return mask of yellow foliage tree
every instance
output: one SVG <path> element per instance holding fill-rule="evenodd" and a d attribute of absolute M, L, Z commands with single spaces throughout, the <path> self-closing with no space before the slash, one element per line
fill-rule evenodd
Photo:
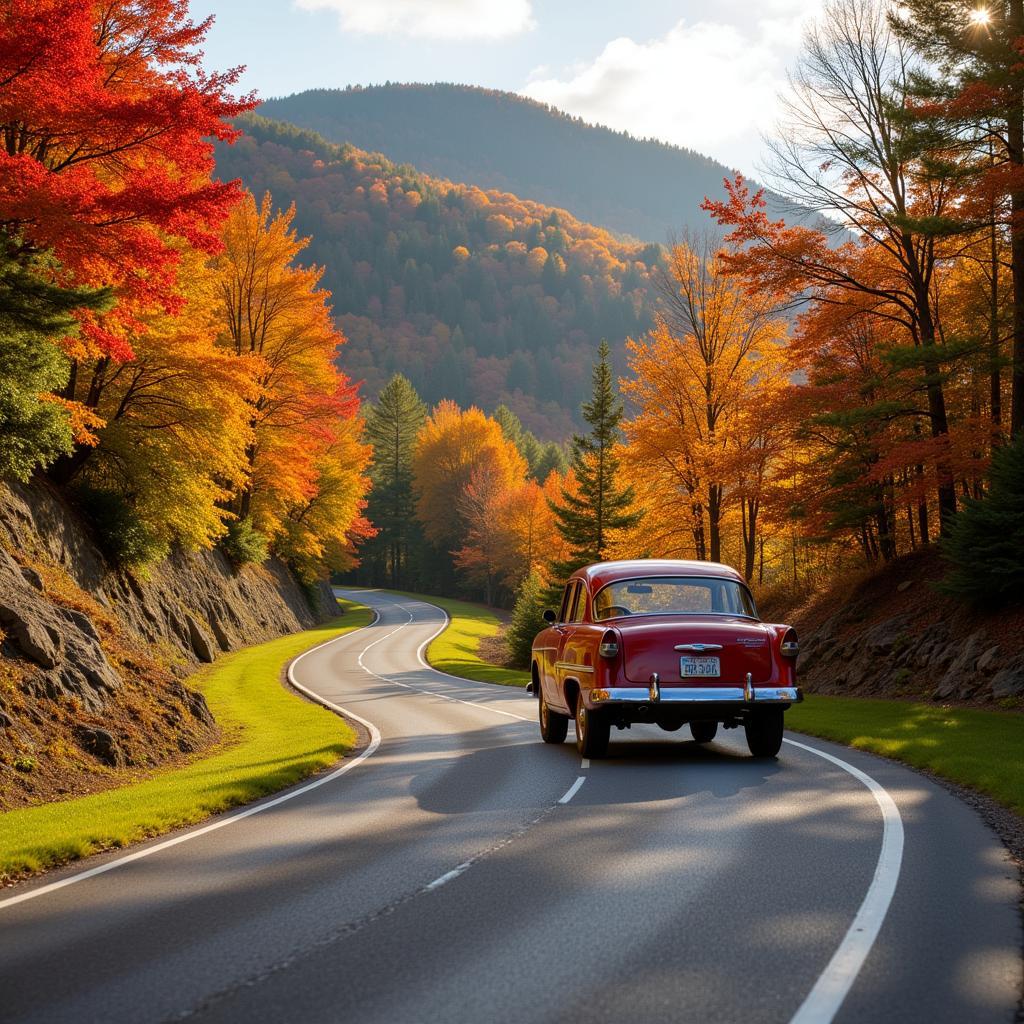
<path fill-rule="evenodd" d="M 467 542 L 467 521 L 463 497 L 475 472 L 486 466 L 489 478 L 486 487 L 504 492 L 525 479 L 528 466 L 513 443 L 505 438 L 499 424 L 474 406 L 463 411 L 453 402 L 445 400 L 437 406 L 420 431 L 413 459 L 414 489 L 417 495 L 417 513 L 427 538 L 436 545 L 448 549 L 460 548 Z"/>
<path fill-rule="evenodd" d="M 752 550 L 765 466 L 757 461 L 771 449 L 766 435 L 771 423 L 750 410 L 765 408 L 780 380 L 779 356 L 785 325 L 723 273 L 715 238 L 706 235 L 673 247 L 662 288 L 663 302 L 653 330 L 644 340 L 627 342 L 632 377 L 622 381 L 623 390 L 639 411 L 624 427 L 628 447 L 624 462 L 649 512 L 642 527 L 643 548 L 657 554 L 677 554 L 688 549 L 701 559 L 722 560 L 722 523 L 728 501 L 742 499 L 746 550 Z"/>
<path fill-rule="evenodd" d="M 368 478 L 365 474 L 373 449 L 362 441 L 364 424 L 362 418 L 354 418 L 338 420 L 334 441 L 324 448 L 314 462 L 317 474 L 315 491 L 307 500 L 289 507 L 285 522 L 285 538 L 278 547 L 286 553 L 303 579 L 311 580 L 322 574 L 324 568 L 334 571 L 344 570 L 357 563 L 355 547 L 358 541 L 377 533 L 363 517 Z"/>
<path fill-rule="evenodd" d="M 180 304 L 173 315 L 163 312 L 145 317 L 139 335 L 133 339 L 134 359 L 124 363 L 110 362 L 94 376 L 94 409 L 105 425 L 99 430 L 96 450 L 84 465 L 83 480 L 91 486 L 117 491 L 137 516 L 161 552 L 175 541 L 187 548 L 208 547 L 224 532 L 226 518 L 232 518 L 225 507 L 233 489 L 244 483 L 252 435 L 248 410 L 258 391 L 249 366 L 218 346 L 217 279 L 201 254 L 186 248 L 182 253 L 178 287 Z"/>

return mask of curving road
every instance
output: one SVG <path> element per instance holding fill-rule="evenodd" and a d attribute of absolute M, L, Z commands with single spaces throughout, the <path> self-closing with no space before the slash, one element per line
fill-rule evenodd
<path fill-rule="evenodd" d="M 1021 980 L 1018 885 L 1004 849 L 967 806 L 925 779 L 886 761 L 817 740 L 791 736 L 778 762 L 754 762 L 734 732 L 704 748 L 651 727 L 613 734 L 610 760 L 584 765 L 570 743 L 555 748 L 539 743 L 533 699 L 519 691 L 452 679 L 423 666 L 420 650 L 444 622 L 437 607 L 381 592 L 351 594 L 379 610 L 377 623 L 304 655 L 293 667 L 294 682 L 373 725 L 362 760 L 213 823 L 7 891 L 0 898 L 0 1021 L 224 1021 L 485 1024 L 489 1022 L 917 1022 L 1012 1022 Z"/>

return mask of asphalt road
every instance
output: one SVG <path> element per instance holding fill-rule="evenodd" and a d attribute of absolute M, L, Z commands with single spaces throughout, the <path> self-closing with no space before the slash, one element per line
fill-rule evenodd
<path fill-rule="evenodd" d="M 1014 1019 L 1021 973 L 1017 882 L 1003 847 L 969 808 L 930 781 L 888 762 L 814 739 L 792 736 L 776 762 L 754 762 L 736 731 L 702 749 L 687 735 L 644 727 L 614 734 L 609 759 L 584 766 L 570 741 L 556 748 L 540 743 L 533 699 L 520 691 L 451 679 L 424 667 L 417 652 L 444 621 L 439 609 L 411 599 L 372 592 L 359 596 L 381 613 L 376 624 L 305 655 L 294 669 L 295 681 L 373 724 L 381 740 L 359 764 L 263 802 L 261 810 L 151 843 L 132 861 L 116 853 L 0 893 L 0 1021 L 389 1022 L 801 1022 L 1008 1022 Z"/>

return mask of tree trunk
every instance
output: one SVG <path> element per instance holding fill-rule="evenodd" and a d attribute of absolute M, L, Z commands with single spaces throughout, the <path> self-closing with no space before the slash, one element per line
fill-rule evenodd
<path fill-rule="evenodd" d="M 696 560 L 707 560 L 707 554 L 705 533 L 703 508 L 699 502 L 692 503 L 693 522 L 694 524 L 692 529 L 694 540 Z"/>
<path fill-rule="evenodd" d="M 948 441 L 949 431 L 944 392 L 941 376 L 941 367 L 937 351 L 935 326 L 931 310 L 931 303 L 926 286 L 921 283 L 916 286 L 916 302 L 921 345 L 924 350 L 923 367 L 925 371 L 930 431 L 933 438 L 940 440 L 941 448 L 936 458 L 937 486 L 940 527 L 940 532 L 945 533 L 949 528 L 957 507 L 955 483 L 949 461 Z"/>
<path fill-rule="evenodd" d="M 999 316 L 999 259 L 995 201 L 991 207 L 992 224 L 990 242 L 990 314 L 989 335 L 990 393 L 990 415 L 992 426 L 992 444 L 993 450 L 998 444 L 1001 433 L 1002 399 L 1001 392 L 1001 346 Z"/>
<path fill-rule="evenodd" d="M 752 580 L 757 547 L 757 535 L 756 526 L 758 510 L 756 499 L 748 499 L 745 497 L 741 499 L 743 546 L 744 550 L 744 577 L 748 583 Z"/>
<path fill-rule="evenodd" d="M 1024 429 L 1024 192 L 1019 183 L 1010 192 L 1010 212 L 1011 270 L 1013 290 L 1012 342 L 1012 373 L 1010 434 L 1013 439 Z M 1017 183 L 1024 172 L 1024 97 L 1015 86 L 1014 97 L 1007 113 L 1007 154 L 1013 176 L 1011 180 Z M 1014 37 L 1024 36 L 1024 0 L 1010 0 L 1009 6 L 1010 20 Z"/>
<path fill-rule="evenodd" d="M 722 489 L 720 485 L 709 485 L 708 494 L 708 508 L 710 555 L 710 562 L 721 562 L 721 545 L 720 526 Z"/>

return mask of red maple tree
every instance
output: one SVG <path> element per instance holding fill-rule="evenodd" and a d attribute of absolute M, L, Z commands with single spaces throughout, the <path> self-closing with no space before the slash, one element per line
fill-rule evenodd
<path fill-rule="evenodd" d="M 52 250 L 66 279 L 80 285 L 114 286 L 119 299 L 115 311 L 101 320 L 86 318 L 75 356 L 131 357 L 130 334 L 139 310 L 161 306 L 172 312 L 175 301 L 174 279 L 182 244 L 213 252 L 218 248 L 218 229 L 239 192 L 236 184 L 213 180 L 213 139 L 230 140 L 237 134 L 227 119 L 254 106 L 254 98 L 231 95 L 242 69 L 210 74 L 201 70 L 199 47 L 212 22 L 189 19 L 187 0 L 8 0 L 0 14 L 0 231 L 15 258 Z"/>

